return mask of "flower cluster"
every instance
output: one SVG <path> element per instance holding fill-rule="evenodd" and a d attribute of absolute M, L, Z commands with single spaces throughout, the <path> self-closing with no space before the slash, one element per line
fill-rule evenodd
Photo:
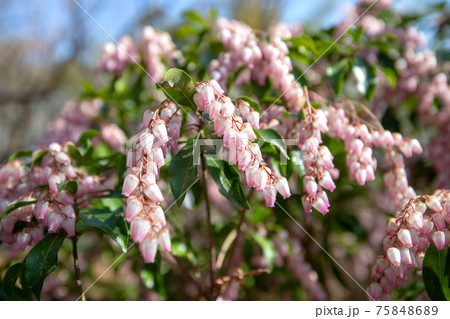
<path fill-rule="evenodd" d="M 45 230 L 52 233 L 58 233 L 62 227 L 70 237 L 75 235 L 76 209 L 88 206 L 90 197 L 102 195 L 107 190 L 115 189 L 113 180 L 105 180 L 93 175 L 76 174 L 67 150 L 67 144 L 52 143 L 45 149 L 35 150 L 33 158 L 42 156 L 40 165 L 35 165 L 29 170 L 23 167 L 21 162 L 17 160 L 12 161 L 0 169 L 1 191 L 1 208 L 2 213 L 10 204 L 23 201 L 35 201 L 37 203 L 17 208 L 4 217 L 0 225 L 0 239 L 18 250 L 24 250 L 26 246 L 37 243 L 43 238 Z M 64 189 L 59 189 L 58 186 L 76 178 L 78 187 L 76 193 L 71 193 Z M 15 232 L 17 222 L 27 222 L 26 226 Z"/>
<path fill-rule="evenodd" d="M 374 282 L 369 286 L 368 290 L 371 296 L 375 299 L 388 299 L 394 286 L 399 288 L 407 276 L 407 270 L 417 267 L 421 270 L 423 262 L 424 254 L 430 243 L 434 244 L 439 251 L 450 245 L 450 191 L 446 190 L 439 190 L 433 195 L 423 195 L 413 198 L 404 205 L 402 210 L 397 211 L 395 217 L 390 219 L 386 227 L 386 236 L 383 241 L 383 247 L 384 255 L 377 258 L 377 262 L 372 271 L 372 279 Z"/>
<path fill-rule="evenodd" d="M 139 55 L 136 44 L 135 44 L 130 36 L 126 35 L 119 40 L 117 45 L 111 42 L 106 44 L 103 50 L 102 56 L 100 60 L 98 68 L 101 70 L 109 72 L 113 74 L 118 77 L 120 77 L 129 64 L 136 63 L 140 60 Z"/>
<path fill-rule="evenodd" d="M 215 80 L 201 82 L 196 84 L 197 91 L 194 95 L 194 100 L 200 111 L 207 111 L 209 118 L 214 121 L 214 131 L 216 135 L 223 138 L 223 147 L 228 149 L 228 161 L 234 164 L 238 163 L 238 169 L 245 172 L 246 180 L 248 186 L 253 187 L 258 191 L 263 191 L 266 204 L 269 207 L 274 207 L 277 191 L 285 198 L 290 196 L 289 186 L 286 178 L 278 176 L 270 169 L 264 161 L 258 143 L 251 143 L 257 138 L 253 130 L 259 128 L 259 113 L 252 109 L 246 101 L 233 101 L 228 97 L 223 94 L 223 90 Z"/>
<path fill-rule="evenodd" d="M 268 78 L 273 79 L 273 87 L 281 90 L 282 94 L 282 98 L 286 105 L 295 111 L 299 111 L 303 100 L 303 92 L 300 85 L 296 80 L 292 72 L 292 63 L 288 55 L 289 51 L 288 46 L 284 39 L 293 36 L 288 28 L 272 28 L 269 37 L 269 41 L 265 41 L 257 37 L 254 31 L 247 25 L 238 21 L 221 18 L 216 21 L 216 27 L 226 51 L 221 53 L 217 59 L 211 61 L 209 68 L 212 78 L 218 81 L 222 87 L 226 86 L 227 80 L 230 74 L 240 68 L 245 67 L 246 69 L 241 72 L 235 82 L 236 85 L 247 83 L 252 79 L 256 81 L 259 85 L 263 86 Z"/>
<path fill-rule="evenodd" d="M 169 66 L 173 66 L 175 60 L 182 60 L 182 53 L 177 49 L 169 33 L 156 30 L 150 26 L 145 26 L 141 36 L 142 43 L 136 44 L 130 36 L 125 36 L 120 39 L 118 44 L 110 43 L 105 45 L 99 65 L 99 69 L 113 74 L 119 78 L 130 64 L 137 64 L 141 62 L 140 51 L 143 53 L 144 61 L 152 82 L 157 82 L 161 80 L 165 70 L 164 60 Z"/>
<path fill-rule="evenodd" d="M 164 199 L 161 191 L 156 181 L 159 176 L 159 170 L 164 164 L 167 145 L 171 140 L 175 141 L 179 138 L 181 122 L 181 115 L 178 110 L 174 110 L 174 103 L 167 100 L 160 105 L 156 111 L 147 110 L 143 117 L 143 128 L 136 137 L 127 155 L 127 162 L 128 172 L 123 185 L 122 194 L 127 197 L 127 201 L 125 213 L 125 218 L 130 224 L 131 229 L 130 236 L 135 242 L 139 243 L 141 254 L 146 262 L 154 262 L 158 244 L 164 253 L 172 250 L 169 232 L 163 210 L 159 205 Z"/>
<path fill-rule="evenodd" d="M 303 189 L 306 194 L 302 196 L 302 204 L 305 212 L 310 213 L 313 207 L 321 213 L 325 215 L 328 211 L 329 203 L 328 197 L 323 188 L 332 191 L 336 188 L 330 173 L 334 166 L 332 160 L 334 159 L 326 145 L 320 145 L 322 142 L 321 134 L 328 131 L 327 119 L 325 113 L 320 109 L 315 109 L 311 107 L 306 89 L 305 90 L 306 94 L 305 120 L 300 122 L 297 129 L 299 133 L 298 142 L 299 149 L 302 150 L 302 157 L 305 169 L 305 174 L 303 178 Z"/>
<path fill-rule="evenodd" d="M 58 143 L 69 142 L 75 142 L 80 138 L 81 134 L 92 127 L 95 118 L 100 115 L 103 104 L 102 100 L 98 99 L 91 99 L 87 100 L 70 100 L 66 102 L 58 115 L 48 124 L 47 131 L 43 138 L 39 141 L 43 145 L 48 145 L 54 142 Z"/>
<path fill-rule="evenodd" d="M 420 154 L 422 151 L 420 144 L 416 139 L 408 139 L 404 138 L 398 133 L 393 134 L 389 131 L 385 130 L 380 126 L 374 127 L 368 123 L 366 124 L 360 123 L 360 119 L 356 117 L 355 112 L 354 105 L 350 103 L 351 110 L 346 109 L 347 103 L 335 103 L 325 110 L 326 115 L 330 124 L 328 133 L 340 139 L 344 142 L 347 153 L 346 163 L 349 169 L 349 175 L 350 179 L 355 179 L 359 185 L 363 185 L 367 182 L 375 179 L 375 171 L 378 163 L 373 155 L 373 147 L 381 147 L 385 150 L 387 160 L 390 165 L 390 170 L 386 173 L 384 178 L 387 189 L 391 199 L 396 207 L 401 207 L 403 203 L 416 195 L 413 189 L 409 186 L 405 169 L 404 157 L 410 157 L 413 153 Z"/>
<path fill-rule="evenodd" d="M 180 51 L 175 46 L 169 33 L 156 30 L 152 26 L 147 26 L 143 28 L 142 37 L 142 49 L 144 53 L 146 66 L 149 73 L 152 78 L 152 80 L 157 82 L 161 80 L 165 70 L 164 61 L 169 64 L 169 67 L 174 66 L 174 61 L 177 60 L 181 61 L 183 57 Z"/>
<path fill-rule="evenodd" d="M 302 244 L 298 238 L 290 238 L 288 232 L 283 230 L 276 233 L 272 240 L 277 251 L 278 255 L 275 261 L 278 266 L 282 266 L 283 259 L 287 261 L 287 265 L 302 284 L 302 287 L 306 290 L 313 300 L 326 300 L 327 296 L 318 280 L 318 275 L 316 271 L 312 269 L 312 266 L 305 259 L 303 255 L 304 254 Z M 293 247 L 290 250 L 289 244 Z"/>

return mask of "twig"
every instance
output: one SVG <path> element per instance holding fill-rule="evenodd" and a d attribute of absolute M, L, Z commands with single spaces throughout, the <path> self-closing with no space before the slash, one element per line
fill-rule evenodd
<path fill-rule="evenodd" d="M 80 272 L 78 256 L 77 247 L 78 236 L 76 235 L 71 238 L 72 239 L 73 253 L 74 269 L 76 282 L 78 290 L 78 294 L 82 297 L 81 298 L 82 301 L 86 301 L 86 298 L 84 293 L 83 292 L 81 278 L 81 272 Z"/>
<path fill-rule="evenodd" d="M 214 237 L 212 225 L 211 218 L 210 204 L 207 191 L 206 176 L 206 168 L 205 159 L 202 153 L 201 157 L 201 161 L 203 174 L 202 173 L 203 190 L 205 201 L 207 217 L 207 222 L 209 242 L 210 263 L 210 267 L 211 297 L 214 293 L 215 279 L 216 275 L 215 266 L 215 254 Z"/>

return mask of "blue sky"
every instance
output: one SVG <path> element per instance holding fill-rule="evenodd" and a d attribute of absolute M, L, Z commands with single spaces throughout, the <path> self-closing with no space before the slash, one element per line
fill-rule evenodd
<path fill-rule="evenodd" d="M 1 34 L 0 39 L 23 38 L 32 38 L 36 40 L 51 41 L 56 38 L 64 39 L 64 30 L 68 23 L 67 15 L 68 9 L 77 5 L 71 0 L 3 0 L 0 17 Z M 228 15 L 221 5 L 224 1 L 202 0 L 173 0 L 169 1 L 159 0 L 150 1 L 146 0 L 77 0 L 85 9 L 93 15 L 104 28 L 116 39 L 125 33 L 130 31 L 133 22 L 145 8 L 152 6 L 161 7 L 167 12 L 162 24 L 172 24 L 177 22 L 185 10 L 193 9 L 204 11 L 212 7 L 216 9 L 219 15 Z M 357 1 L 355 0 L 316 0 L 312 1 L 290 0 L 283 0 L 282 20 L 289 23 L 294 22 L 301 22 L 316 26 L 330 26 L 340 21 L 344 14 L 344 6 Z M 88 22 L 86 32 L 89 36 L 90 49 L 96 51 L 106 42 L 111 40 L 93 21 Z M 395 6 L 399 9 L 407 9 L 424 3 L 437 2 L 434 0 L 420 1 L 404 0 L 397 0 Z M 60 40 L 57 49 L 57 55 L 64 55 L 66 49 L 64 40 Z M 76 6 L 75 9 L 82 10 Z"/>

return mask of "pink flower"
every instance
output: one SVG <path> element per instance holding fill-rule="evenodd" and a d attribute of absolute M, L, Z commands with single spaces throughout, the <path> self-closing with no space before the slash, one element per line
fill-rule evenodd
<path fill-rule="evenodd" d="M 322 214 L 324 215 L 329 212 L 327 206 L 323 200 L 324 199 L 318 198 L 314 198 L 312 202 L 312 207 L 313 207 Z"/>
<path fill-rule="evenodd" d="M 63 216 L 58 213 L 51 213 L 50 217 L 49 215 L 48 224 L 49 232 L 58 233 L 64 220 Z"/>
<path fill-rule="evenodd" d="M 155 240 L 147 238 L 139 245 L 141 254 L 143 257 L 145 262 L 148 263 L 152 263 L 155 261 L 155 257 L 157 252 L 157 244 L 156 240 Z"/>
<path fill-rule="evenodd" d="M 237 158 L 239 165 L 238 164 L 238 169 L 242 171 L 245 171 L 251 161 L 251 156 L 250 152 L 243 150 L 245 151 L 238 151 L 237 154 Z"/>
<path fill-rule="evenodd" d="M 264 194 L 264 198 L 266 203 L 266 207 L 274 207 L 274 205 L 276 198 L 277 191 L 275 187 L 273 186 L 268 186 L 263 190 Z"/>
<path fill-rule="evenodd" d="M 130 237 L 136 242 L 141 243 L 145 238 L 145 237 L 149 232 L 152 226 L 148 220 L 140 218 L 135 218 L 131 221 L 130 228 Z"/>
<path fill-rule="evenodd" d="M 433 233 L 431 237 L 433 242 L 438 250 L 441 250 L 445 248 L 446 244 L 446 237 L 444 232 L 441 231 L 437 231 Z"/>
<path fill-rule="evenodd" d="M 62 226 L 67 233 L 70 238 L 76 234 L 76 228 L 75 219 L 73 218 L 68 218 L 63 221 Z"/>
<path fill-rule="evenodd" d="M 406 229 L 401 229 L 397 234 L 397 236 L 399 240 L 405 247 L 410 248 L 413 246 L 410 232 Z"/>
<path fill-rule="evenodd" d="M 158 235 L 158 243 L 161 248 L 163 252 L 170 252 L 171 250 L 171 242 L 169 234 L 167 230 L 168 229 L 163 229 Z"/>
<path fill-rule="evenodd" d="M 50 204 L 46 201 L 38 201 L 36 205 L 36 208 L 35 215 L 38 220 L 43 220 L 46 212 L 47 212 L 49 205 Z"/>
<path fill-rule="evenodd" d="M 59 184 L 61 183 L 61 179 L 59 175 L 51 175 L 48 179 L 49 188 L 51 193 L 58 193 L 57 184 L 57 183 Z"/>
<path fill-rule="evenodd" d="M 269 177 L 267 172 L 266 172 L 264 168 L 261 168 L 255 171 L 253 175 L 254 183 L 256 190 L 261 191 L 265 188 Z"/>
<path fill-rule="evenodd" d="M 319 185 L 320 185 L 326 189 L 330 190 L 328 191 L 333 191 L 336 187 L 330 174 L 328 171 L 323 171 L 322 174 L 321 178 L 319 180 Z"/>
<path fill-rule="evenodd" d="M 247 117 L 247 121 L 249 122 L 251 126 L 257 129 L 259 129 L 259 125 L 260 117 L 259 113 L 255 111 L 250 111 Z"/>
<path fill-rule="evenodd" d="M 31 242 L 31 237 L 29 233 L 25 232 L 20 232 L 17 236 L 17 245 L 18 249 L 23 251 Z"/>
<path fill-rule="evenodd" d="M 224 131 L 223 140 L 223 146 L 227 148 L 232 144 L 235 143 L 236 133 L 236 131 L 232 129 L 231 129 Z"/>
<path fill-rule="evenodd" d="M 163 196 L 157 184 L 150 184 L 145 187 L 144 190 L 145 195 L 157 204 L 158 204 L 164 200 Z"/>
<path fill-rule="evenodd" d="M 141 201 L 136 199 L 137 198 L 130 198 L 127 200 L 127 204 L 125 212 L 125 220 L 128 220 L 126 221 L 131 222 L 141 211 L 143 207 L 143 205 Z"/>
<path fill-rule="evenodd" d="M 152 206 L 149 213 L 151 218 L 152 218 L 153 222 L 158 222 L 162 225 L 160 226 L 165 226 L 166 224 L 165 214 L 163 210 L 160 206 Z"/>
<path fill-rule="evenodd" d="M 275 185 L 275 186 L 277 190 L 284 199 L 285 199 L 291 196 L 289 185 L 287 179 L 283 177 L 279 177 L 276 182 Z"/>
<path fill-rule="evenodd" d="M 218 114 L 219 114 L 222 107 L 221 103 L 217 101 L 213 101 L 208 107 L 209 119 L 213 120 L 217 113 Z"/>
<path fill-rule="evenodd" d="M 128 197 L 137 187 L 139 183 L 139 179 L 135 175 L 129 174 L 125 177 L 124 182 L 122 192 L 123 195 Z"/>
<path fill-rule="evenodd" d="M 391 247 L 387 249 L 386 253 L 389 260 L 394 266 L 400 266 L 401 260 L 401 253 L 399 249 L 395 247 Z"/>
<path fill-rule="evenodd" d="M 222 136 L 227 129 L 231 128 L 232 124 L 230 119 L 221 115 L 217 115 L 215 118 L 214 125 L 214 130 L 216 134 L 220 137 Z"/>

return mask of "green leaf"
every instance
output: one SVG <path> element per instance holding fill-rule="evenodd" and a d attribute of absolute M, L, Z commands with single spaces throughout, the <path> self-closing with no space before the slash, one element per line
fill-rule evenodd
<path fill-rule="evenodd" d="M 77 142 L 77 145 L 83 145 L 89 140 L 95 137 L 100 136 L 101 136 L 101 133 L 99 131 L 92 129 L 88 129 L 90 130 L 85 131 L 80 137 Z"/>
<path fill-rule="evenodd" d="M 374 93 L 377 82 L 376 73 L 376 67 L 370 64 L 363 59 L 358 59 L 356 64 L 353 66 L 352 71 L 357 83 L 356 89 L 369 100 L 372 98 Z"/>
<path fill-rule="evenodd" d="M 21 207 L 31 205 L 37 203 L 37 200 L 28 200 L 26 201 L 20 201 L 12 204 L 5 208 L 0 217 L 0 222 L 11 212 Z"/>
<path fill-rule="evenodd" d="M 354 27 L 349 29 L 348 32 L 349 34 L 352 38 L 354 42 L 359 42 L 360 39 L 364 32 L 361 26 L 357 26 L 359 27 Z"/>
<path fill-rule="evenodd" d="M 64 184 L 63 190 L 64 190 L 74 195 L 76 195 L 78 187 L 77 181 L 75 180 L 71 180 Z"/>
<path fill-rule="evenodd" d="M 255 132 L 257 132 L 256 135 L 260 137 L 263 141 L 273 145 L 278 148 L 280 152 L 285 158 L 289 159 L 289 155 L 288 154 L 286 145 L 283 138 L 282 138 L 278 132 L 272 129 L 264 129 L 258 130 L 254 129 Z"/>
<path fill-rule="evenodd" d="M 389 82 L 392 88 L 395 88 L 396 86 L 396 81 L 397 77 L 395 72 L 393 69 L 380 66 L 378 66 L 379 69 L 384 75 Z"/>
<path fill-rule="evenodd" d="M 19 150 L 10 155 L 7 162 L 9 162 L 17 158 L 28 157 L 30 157 L 32 155 L 33 151 L 31 150 Z"/>
<path fill-rule="evenodd" d="M 342 60 L 326 69 L 326 73 L 330 78 L 331 84 L 333 89 L 337 96 L 339 94 L 342 88 L 345 78 L 345 77 L 349 70 L 349 64 L 347 59 L 342 59 Z"/>
<path fill-rule="evenodd" d="M 193 96 L 196 91 L 194 83 L 191 77 L 184 71 L 176 68 L 172 68 L 165 73 L 163 81 L 156 84 L 160 88 L 161 88 L 166 97 L 174 102 L 182 105 L 187 106 L 195 110 L 197 105 L 194 103 Z"/>
<path fill-rule="evenodd" d="M 277 255 L 275 247 L 272 241 L 267 238 L 261 236 L 260 234 L 254 232 L 250 234 L 252 237 L 256 242 L 262 249 L 263 255 L 266 260 L 268 264 L 269 271 L 273 270 L 274 261 Z"/>
<path fill-rule="evenodd" d="M 82 163 L 82 156 L 80 152 L 77 147 L 74 146 L 70 144 L 67 145 L 68 152 L 71 157 L 75 162 L 79 167 Z"/>
<path fill-rule="evenodd" d="M 30 251 L 25 260 L 25 275 L 26 281 L 38 300 L 40 299 L 40 295 L 45 278 L 56 269 L 58 262 L 58 252 L 61 247 L 66 236 L 66 232 L 62 231 L 57 234 L 48 234 L 34 247 Z"/>
<path fill-rule="evenodd" d="M 207 25 L 207 23 L 204 18 L 204 17 L 199 14 L 198 12 L 191 10 L 183 13 L 183 17 L 187 19 L 190 22 L 194 23 L 198 23 L 202 24 Z"/>
<path fill-rule="evenodd" d="M 423 276 L 426 290 L 429 297 L 434 301 L 450 301 L 450 249 L 448 246 L 446 249 L 438 251 L 435 245 L 433 243 L 427 250 L 423 262 Z"/>
<path fill-rule="evenodd" d="M 38 152 L 34 155 L 34 156 L 32 160 L 32 165 L 33 167 L 38 166 L 40 166 L 42 161 L 43 157 L 49 153 L 49 151 L 47 150 L 42 150 Z"/>
<path fill-rule="evenodd" d="M 170 186 L 173 194 L 176 200 L 178 206 L 181 206 L 184 200 L 187 191 L 198 179 L 198 175 L 197 166 L 194 165 L 194 143 L 192 139 L 183 147 L 171 161 L 169 167 L 169 171 L 168 173 Z"/>
<path fill-rule="evenodd" d="M 114 212 L 109 210 L 103 209 L 87 208 L 89 209 L 82 210 L 79 215 L 83 223 L 87 226 L 96 228 L 108 234 L 113 240 L 117 242 L 124 253 L 127 252 L 128 238 L 128 229 L 123 217 L 118 214 L 118 212 Z"/>
<path fill-rule="evenodd" d="M 4 277 L 3 282 L 3 287 L 6 294 L 10 299 L 11 297 L 13 292 L 18 278 L 22 269 L 22 264 L 18 263 L 9 268 Z"/>
<path fill-rule="evenodd" d="M 207 167 L 210 174 L 216 183 L 221 194 L 230 201 L 237 206 L 249 210 L 250 206 L 245 196 L 241 186 L 239 173 L 236 168 L 236 167 L 223 160 L 218 159 L 212 156 L 205 156 L 206 160 Z"/>
<path fill-rule="evenodd" d="M 290 42 L 292 45 L 292 47 L 300 48 L 303 47 L 308 50 L 314 53 L 314 55 L 317 55 L 317 50 L 313 39 L 310 37 L 306 35 L 300 35 L 302 36 L 298 36 L 290 38 L 285 40 L 286 42 Z"/>
<path fill-rule="evenodd" d="M 249 103 L 250 107 L 252 108 L 259 113 L 261 113 L 260 106 L 257 102 L 252 99 L 248 97 L 239 97 L 239 98 L 235 100 L 242 100 L 248 103 Z"/>

